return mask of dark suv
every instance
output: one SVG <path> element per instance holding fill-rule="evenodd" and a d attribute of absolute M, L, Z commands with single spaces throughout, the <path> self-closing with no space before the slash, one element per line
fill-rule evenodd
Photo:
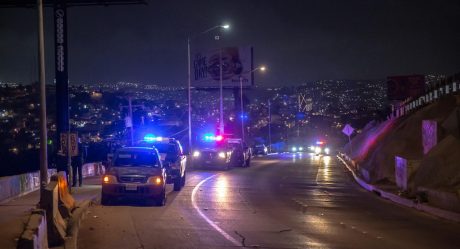
<path fill-rule="evenodd" d="M 253 154 L 256 155 L 267 155 L 268 151 L 267 145 L 266 147 L 264 144 L 256 144 L 253 149 Z"/>
<path fill-rule="evenodd" d="M 179 141 L 173 138 L 158 137 L 154 137 L 149 139 L 144 139 L 140 144 L 147 147 L 153 147 L 157 149 L 160 155 L 161 160 L 166 168 L 167 174 L 167 183 L 174 183 L 174 191 L 180 191 L 185 184 L 186 178 L 186 170 L 187 158 Z"/>
<path fill-rule="evenodd" d="M 101 204 L 106 205 L 112 201 L 122 197 L 142 199 L 148 202 L 161 206 L 165 205 L 166 199 L 166 169 L 164 168 L 157 150 L 153 148 L 143 147 L 126 147 L 118 150 L 115 154 L 113 162 L 109 167 L 102 179 L 102 183 Z"/>

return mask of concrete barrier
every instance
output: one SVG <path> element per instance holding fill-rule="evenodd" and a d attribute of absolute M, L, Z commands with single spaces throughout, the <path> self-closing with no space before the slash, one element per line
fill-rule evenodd
<path fill-rule="evenodd" d="M 50 182 L 43 192 L 40 215 L 38 217 L 36 212 L 32 212 L 29 220 L 29 224 L 24 230 L 18 243 L 18 248 L 23 249 L 39 249 L 51 247 L 60 247 L 66 249 L 76 249 L 78 232 L 81 221 L 85 216 L 92 201 L 87 200 L 77 204 L 69 192 L 65 172 L 60 172 L 51 177 Z"/>
<path fill-rule="evenodd" d="M 100 162 L 96 162 L 94 163 L 87 163 L 82 166 L 82 172 L 83 178 L 85 178 L 91 176 L 103 175 L 105 172 L 105 167 Z"/>
<path fill-rule="evenodd" d="M 48 248 L 47 231 L 47 227 L 46 214 L 45 210 L 41 209 L 35 209 L 30 216 L 25 228 L 18 241 L 17 249 L 27 249 L 32 248 L 36 249 L 41 248 Z"/>

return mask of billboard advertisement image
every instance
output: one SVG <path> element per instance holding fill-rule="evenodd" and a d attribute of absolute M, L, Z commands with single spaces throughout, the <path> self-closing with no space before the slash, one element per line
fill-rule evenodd
<path fill-rule="evenodd" d="M 387 78 L 387 95 L 389 100 L 404 100 L 410 97 L 415 97 L 419 96 L 424 93 L 425 79 L 424 75 L 411 75 L 407 76 L 391 76 Z"/>
<path fill-rule="evenodd" d="M 191 64 L 192 70 L 192 86 L 200 88 L 219 88 L 221 76 L 219 65 L 222 65 L 222 83 L 223 87 L 240 87 L 240 78 L 242 76 L 243 86 L 252 86 L 253 84 L 252 70 L 253 62 L 253 51 L 252 47 L 226 47 L 224 48 L 216 49 L 205 52 L 198 52 L 193 55 Z"/>

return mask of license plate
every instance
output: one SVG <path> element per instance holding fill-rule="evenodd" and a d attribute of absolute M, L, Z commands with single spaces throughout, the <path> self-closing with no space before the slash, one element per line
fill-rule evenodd
<path fill-rule="evenodd" d="M 126 191 L 137 191 L 137 185 L 133 184 L 126 184 L 125 187 Z"/>

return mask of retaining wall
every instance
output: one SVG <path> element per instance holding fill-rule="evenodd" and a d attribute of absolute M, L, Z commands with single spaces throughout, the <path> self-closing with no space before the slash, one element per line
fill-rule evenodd
<path fill-rule="evenodd" d="M 17 175 L 12 176 L 0 177 L 0 203 L 3 203 L 31 192 L 40 189 L 40 175 L 39 171 L 34 172 Z M 102 175 L 105 171 L 103 166 L 99 163 L 88 163 L 83 165 L 82 171 L 83 177 Z M 48 169 L 48 181 L 51 175 L 56 174 L 56 169 Z"/>

